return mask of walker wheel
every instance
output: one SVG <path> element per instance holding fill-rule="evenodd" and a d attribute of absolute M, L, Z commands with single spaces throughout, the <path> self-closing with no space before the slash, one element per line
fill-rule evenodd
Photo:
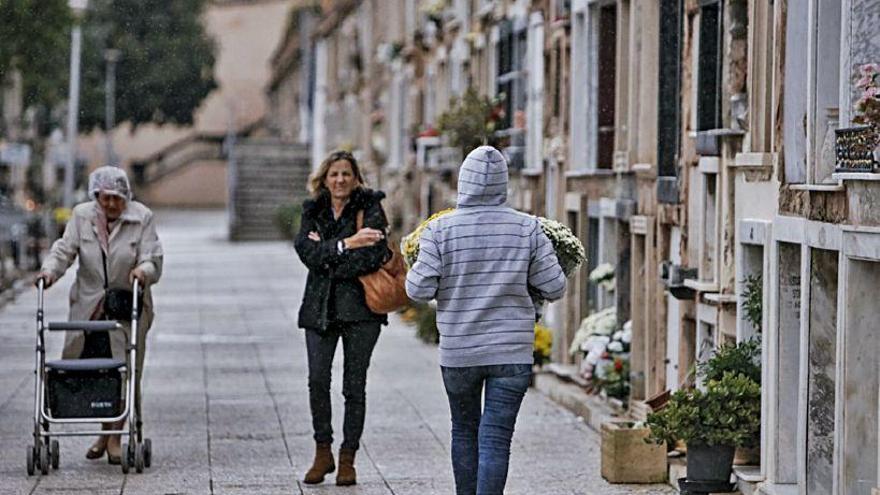
<path fill-rule="evenodd" d="M 43 475 L 47 475 L 49 473 L 50 463 L 49 454 L 49 450 L 46 446 L 42 446 L 39 450 L 39 466 L 40 470 Z"/>
<path fill-rule="evenodd" d="M 152 444 L 150 438 L 145 438 L 143 444 L 143 453 L 144 465 L 147 469 L 151 467 L 152 455 Z"/>
<path fill-rule="evenodd" d="M 123 474 L 128 474 L 129 472 L 131 462 L 130 461 L 130 452 L 127 444 L 123 443 L 122 446 L 121 460 L 120 464 Z"/>
<path fill-rule="evenodd" d="M 60 456 L 60 451 L 59 442 L 56 440 L 51 440 L 49 448 L 49 452 L 51 464 L 52 469 L 56 470 L 59 468 Z"/>
<path fill-rule="evenodd" d="M 134 452 L 134 466 L 137 473 L 143 473 L 145 464 L 144 461 L 144 449 L 142 443 L 138 443 L 135 447 Z"/>
<path fill-rule="evenodd" d="M 31 446 L 27 446 L 27 472 L 28 476 L 34 476 L 36 469 L 34 448 Z"/>

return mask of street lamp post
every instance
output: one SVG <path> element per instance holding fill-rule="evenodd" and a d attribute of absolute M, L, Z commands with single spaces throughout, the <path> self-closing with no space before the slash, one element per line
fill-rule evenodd
<path fill-rule="evenodd" d="M 120 50 L 116 49 L 106 49 L 104 52 L 104 57 L 107 64 L 106 70 L 105 91 L 105 121 L 106 143 L 106 155 L 107 165 L 118 166 L 114 152 L 113 145 L 113 132 L 115 125 L 115 99 L 116 77 L 116 66 L 121 54 Z"/>
<path fill-rule="evenodd" d="M 73 206 L 73 196 L 76 153 L 76 143 L 78 131 L 79 93 L 81 44 L 82 34 L 80 22 L 89 0 L 69 0 L 69 6 L 72 10 L 74 15 L 74 24 L 72 28 L 71 41 L 70 83 L 69 88 L 67 129 L 68 139 L 68 150 L 65 168 L 63 199 L 63 205 L 69 208 Z"/>

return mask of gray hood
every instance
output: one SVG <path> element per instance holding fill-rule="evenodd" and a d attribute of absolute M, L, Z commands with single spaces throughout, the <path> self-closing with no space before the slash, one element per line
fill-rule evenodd
<path fill-rule="evenodd" d="M 470 152 L 461 165 L 458 181 L 458 190 L 457 207 L 494 206 L 500 206 L 505 204 L 507 200 L 508 180 L 508 168 L 507 161 L 500 151 L 490 146 L 481 146 Z"/>

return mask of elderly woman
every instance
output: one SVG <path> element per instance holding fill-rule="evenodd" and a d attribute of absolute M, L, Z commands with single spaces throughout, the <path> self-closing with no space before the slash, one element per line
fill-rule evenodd
<path fill-rule="evenodd" d="M 139 350 L 138 356 L 136 392 L 140 398 L 140 382 L 146 333 L 153 320 L 153 308 L 150 286 L 158 281 L 162 269 L 163 251 L 155 229 L 152 212 L 144 205 L 131 199 L 131 191 L 125 171 L 114 167 L 101 167 L 90 173 L 88 194 L 92 201 L 76 206 L 61 238 L 54 243 L 39 275 L 47 288 L 60 278 L 78 257 L 79 262 L 75 280 L 70 291 L 70 320 L 94 320 L 111 319 L 103 312 L 106 289 L 129 289 L 136 278 L 143 289 L 143 306 L 138 325 L 137 343 Z M 124 359 L 131 321 L 121 321 L 125 331 L 88 333 L 68 332 L 62 354 L 63 359 L 106 357 Z M 121 460 L 121 445 L 119 435 L 103 435 L 87 451 L 86 458 L 98 459 L 106 453 L 110 464 L 118 464 Z M 103 429 L 121 429 L 123 424 L 104 424 Z"/>
<path fill-rule="evenodd" d="M 319 483 L 336 468 L 332 452 L 331 404 L 330 399 L 331 367 L 338 342 L 341 337 L 344 356 L 343 392 L 345 403 L 343 430 L 344 437 L 339 453 L 339 467 L 336 483 L 343 486 L 356 484 L 354 461 L 364 426 L 366 374 L 381 325 L 388 322 L 386 316 L 371 312 L 366 303 L 364 290 L 357 276 L 377 271 L 390 253 L 383 239 L 388 223 L 380 202 L 385 193 L 366 188 L 356 159 L 348 152 L 333 152 L 310 178 L 309 188 L 313 198 L 304 201 L 301 228 L 295 240 L 296 252 L 309 270 L 299 317 L 299 326 L 305 329 L 309 372 L 309 393 L 316 451 L 313 464 L 305 475 L 304 482 L 310 484 Z M 363 212 L 362 224 L 358 225 L 359 212 Z"/>

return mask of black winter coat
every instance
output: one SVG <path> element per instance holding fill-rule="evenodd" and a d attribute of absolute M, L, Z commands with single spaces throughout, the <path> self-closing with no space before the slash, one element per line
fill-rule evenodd
<path fill-rule="evenodd" d="M 356 233 L 357 211 L 364 210 L 363 226 L 386 231 L 388 223 L 380 202 L 385 196 L 384 192 L 361 188 L 354 191 L 338 220 L 334 219 L 329 194 L 325 192 L 317 198 L 304 201 L 300 230 L 295 239 L 295 248 L 300 258 L 309 270 L 305 291 L 299 313 L 298 327 L 324 332 L 332 322 L 377 321 L 387 324 L 387 316 L 374 313 L 367 308 L 363 287 L 357 277 L 378 270 L 390 256 L 386 243 L 382 242 L 374 246 L 347 250 L 340 255 L 337 249 L 337 242 Z M 311 231 L 319 232 L 322 241 L 313 241 L 307 237 Z"/>

